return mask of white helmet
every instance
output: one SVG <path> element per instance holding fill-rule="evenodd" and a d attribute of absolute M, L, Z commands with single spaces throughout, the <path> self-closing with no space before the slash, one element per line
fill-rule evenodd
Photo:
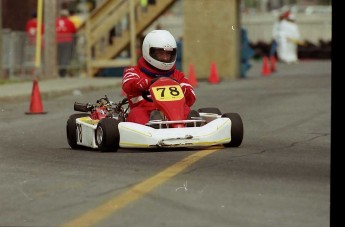
<path fill-rule="evenodd" d="M 174 65 L 176 61 L 176 57 L 177 47 L 175 39 L 169 31 L 163 30 L 154 30 L 149 32 L 144 39 L 142 47 L 142 51 L 144 59 L 150 64 L 155 67 L 162 70 L 170 70 Z M 160 50 L 160 52 L 168 53 L 170 57 L 161 60 L 157 54 Z"/>

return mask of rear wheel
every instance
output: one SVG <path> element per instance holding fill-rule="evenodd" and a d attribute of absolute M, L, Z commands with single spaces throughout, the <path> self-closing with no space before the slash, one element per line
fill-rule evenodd
<path fill-rule="evenodd" d="M 243 127 L 243 123 L 241 118 L 239 114 L 237 113 L 226 113 L 222 115 L 222 118 L 229 118 L 231 121 L 231 141 L 228 143 L 223 145 L 226 147 L 237 147 L 241 145 L 243 138 L 244 131 Z"/>
<path fill-rule="evenodd" d="M 215 107 L 206 107 L 204 108 L 199 108 L 198 111 L 200 113 L 212 113 L 222 115 L 221 111 L 217 108 Z"/>
<path fill-rule="evenodd" d="M 105 118 L 100 120 L 97 126 L 95 136 L 96 143 L 98 146 L 101 152 L 109 152 L 111 151 L 115 152 L 117 151 L 119 147 L 120 135 L 118 128 L 119 121 L 115 119 L 111 118 Z"/>
<path fill-rule="evenodd" d="M 68 143 L 72 149 L 76 149 L 82 147 L 77 144 L 77 129 L 76 120 L 77 118 L 86 117 L 90 115 L 88 114 L 72 114 L 67 121 L 66 129 L 67 139 Z"/>

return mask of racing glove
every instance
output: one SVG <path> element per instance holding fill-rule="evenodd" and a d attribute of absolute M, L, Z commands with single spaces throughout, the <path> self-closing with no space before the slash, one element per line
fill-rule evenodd
<path fill-rule="evenodd" d="M 138 90 L 143 91 L 148 90 L 150 86 L 150 82 L 149 79 L 141 78 L 143 79 L 138 80 L 138 81 L 135 85 Z"/>
<path fill-rule="evenodd" d="M 196 99 L 196 98 L 193 88 L 190 86 L 189 86 L 186 85 L 181 87 L 184 94 L 186 100 L 186 104 L 189 106 L 192 106 L 194 103 Z"/>

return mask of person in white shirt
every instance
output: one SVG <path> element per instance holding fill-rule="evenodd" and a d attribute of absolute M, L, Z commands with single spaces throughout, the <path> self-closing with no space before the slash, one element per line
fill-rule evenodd
<path fill-rule="evenodd" d="M 289 14 L 289 11 L 287 11 L 280 15 L 279 16 L 278 20 L 273 24 L 272 31 L 272 36 L 273 40 L 272 41 L 270 50 L 269 57 L 275 56 L 275 55 L 277 51 L 278 41 L 277 42 L 279 35 L 280 25 L 281 21 L 287 18 Z"/>
<path fill-rule="evenodd" d="M 298 61 L 298 45 L 303 45 L 303 40 L 302 42 L 301 37 L 298 26 L 295 22 L 295 17 L 293 14 L 289 13 L 286 19 L 282 20 L 279 26 L 279 30 L 277 33 L 277 41 L 278 45 L 277 50 L 277 54 L 280 61 L 287 63 L 297 63 Z"/>

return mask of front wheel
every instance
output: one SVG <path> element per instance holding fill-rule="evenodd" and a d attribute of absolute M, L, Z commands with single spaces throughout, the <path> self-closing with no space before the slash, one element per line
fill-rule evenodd
<path fill-rule="evenodd" d="M 118 150 L 119 146 L 120 136 L 118 127 L 119 121 L 115 119 L 111 118 L 105 118 L 100 120 L 97 126 L 95 136 L 96 143 L 99 148 L 101 152 L 108 152 L 112 151 L 115 152 Z"/>
<path fill-rule="evenodd" d="M 67 121 L 66 129 L 67 139 L 68 143 L 72 149 L 77 149 L 81 147 L 77 144 L 77 130 L 76 119 L 89 116 L 89 114 L 72 114 Z"/>
<path fill-rule="evenodd" d="M 231 141 L 228 143 L 223 145 L 226 147 L 238 147 L 241 145 L 243 138 L 244 132 L 242 119 L 238 113 L 226 113 L 222 115 L 222 118 L 229 118 L 231 121 Z"/>
<path fill-rule="evenodd" d="M 201 119 L 199 112 L 195 110 L 191 110 L 188 115 L 187 118 L 187 120 L 190 120 Z M 192 121 L 191 123 L 187 123 L 186 126 L 189 127 L 194 127 L 194 123 Z M 202 126 L 201 125 L 201 122 L 196 122 L 195 126 L 198 127 Z"/>

